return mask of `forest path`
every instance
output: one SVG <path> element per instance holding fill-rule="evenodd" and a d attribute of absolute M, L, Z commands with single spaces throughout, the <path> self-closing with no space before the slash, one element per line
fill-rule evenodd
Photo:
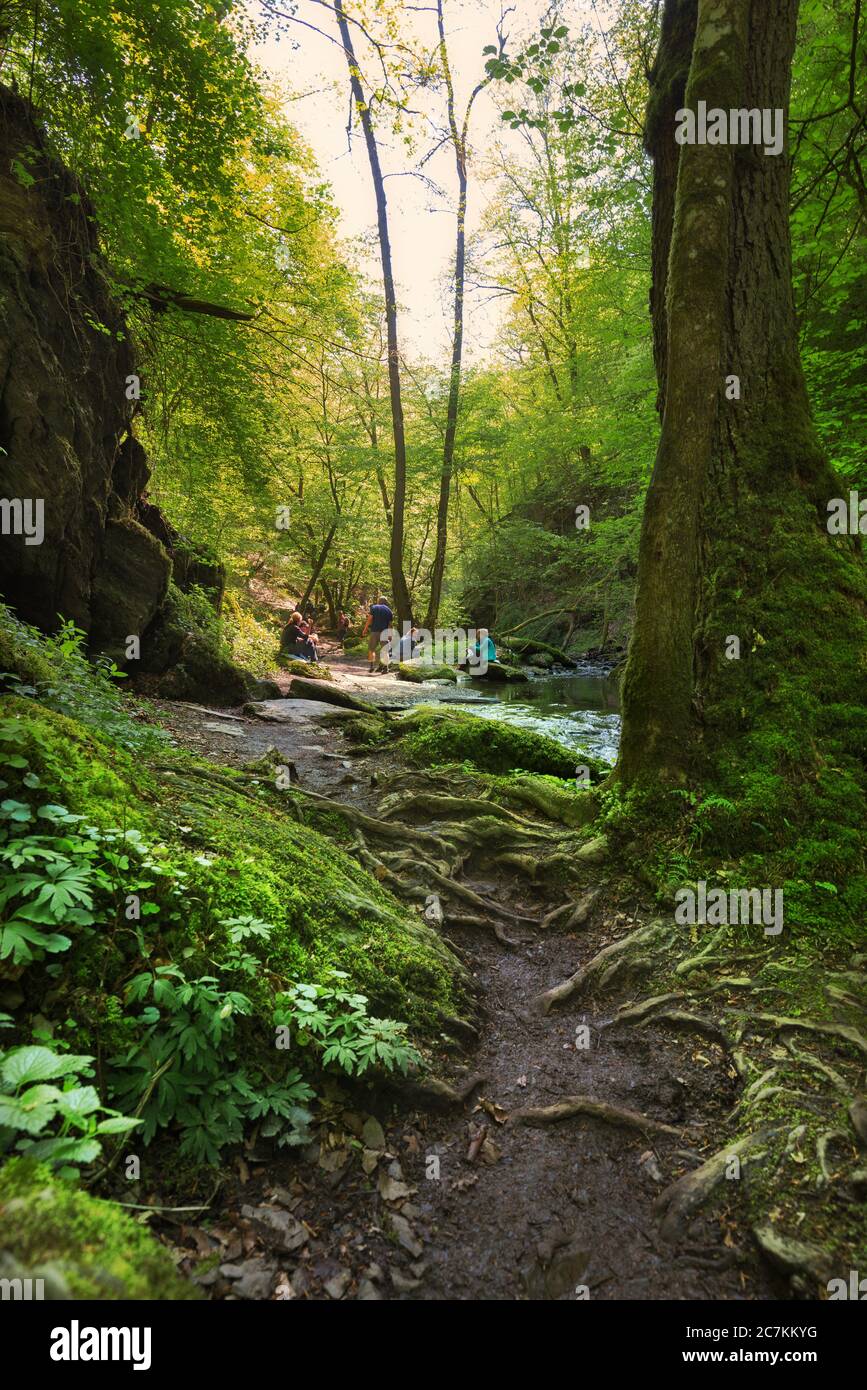
<path fill-rule="evenodd" d="M 478 926 L 445 930 L 480 986 L 479 1039 L 450 1078 L 455 1086 L 476 1074 L 484 1077 L 459 1108 L 395 1112 L 386 1093 L 354 1097 L 341 1121 L 332 1111 L 320 1141 L 300 1156 L 267 1158 L 245 1175 L 234 1199 L 224 1193 L 223 1228 L 248 1233 L 251 1204 L 291 1192 L 292 1215 L 316 1232 L 316 1240 L 292 1257 L 280 1256 L 276 1296 L 490 1300 L 773 1298 L 784 1292 L 757 1257 L 750 1234 L 738 1224 L 736 1197 L 693 1221 L 687 1243 L 674 1250 L 661 1239 L 653 1203 L 666 1185 L 696 1167 L 715 1151 L 737 1091 L 729 1061 L 716 1045 L 648 1027 L 620 1029 L 608 1026 L 625 992 L 607 994 L 601 1006 L 577 999 L 543 1017 L 530 1008 L 531 1000 L 648 918 L 644 906 L 600 869 L 601 896 L 586 926 L 573 933 L 516 922 L 510 912 L 538 919 L 553 906 L 550 892 L 497 866 L 470 861 L 460 881 L 504 909 L 498 925 L 511 946 Z M 334 728 L 322 730 L 317 702 L 288 701 L 286 725 L 166 704 L 161 709 L 178 740 L 223 763 L 242 765 L 274 746 L 300 769 L 302 785 L 376 814 L 383 757 L 360 757 Z M 584 1115 L 536 1127 L 508 1122 L 511 1111 L 552 1104 L 574 1095 L 589 1096 L 684 1131 L 682 1137 L 648 1134 Z M 383 1134 L 368 1174 L 346 1145 L 364 1112 L 373 1115 Z M 451 1056 L 464 1050 L 446 1042 Z"/>

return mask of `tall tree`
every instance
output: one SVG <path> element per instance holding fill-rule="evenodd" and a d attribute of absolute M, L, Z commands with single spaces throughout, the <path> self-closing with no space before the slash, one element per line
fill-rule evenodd
<path fill-rule="evenodd" d="M 692 771 L 714 769 L 736 789 L 760 767 L 800 788 L 802 803 L 815 799 L 828 762 L 828 705 L 842 712 L 859 703 L 867 591 L 858 538 L 828 534 L 828 501 L 843 495 L 814 430 L 800 361 L 792 289 L 788 155 L 767 154 L 760 145 L 677 144 L 676 111 L 705 101 L 709 107 L 787 111 L 799 0 L 666 0 L 648 110 L 647 145 L 654 164 L 652 316 L 662 427 L 641 534 L 635 628 L 623 688 L 623 734 L 618 776 L 626 783 L 684 783 Z M 830 759 L 838 772 L 854 751 L 840 734 Z"/>
<path fill-rule="evenodd" d="M 392 259 L 387 201 L 382 168 L 369 98 L 364 88 L 343 0 L 335 0 L 334 11 L 348 68 L 353 99 L 364 136 L 376 201 L 378 232 L 386 316 L 388 372 L 394 448 L 394 473 L 391 509 L 390 569 L 394 602 L 399 622 L 411 620 L 411 602 L 403 564 L 407 463 L 404 415 L 402 402 L 396 292 Z"/>
<path fill-rule="evenodd" d="M 446 421 L 438 502 L 435 548 L 425 626 L 431 631 L 436 627 L 441 597 L 447 550 L 450 492 L 453 473 L 460 398 L 463 347 L 466 256 L 466 223 L 468 188 L 468 138 L 471 115 L 476 99 L 492 79 L 489 74 L 474 86 L 465 106 L 462 119 L 458 117 L 454 85 L 446 35 L 443 0 L 437 0 L 438 56 L 445 88 L 449 138 L 455 158 L 458 193 L 456 216 L 452 349 Z M 505 42 L 502 29 L 504 16 L 500 18 L 497 55 L 502 56 Z"/>

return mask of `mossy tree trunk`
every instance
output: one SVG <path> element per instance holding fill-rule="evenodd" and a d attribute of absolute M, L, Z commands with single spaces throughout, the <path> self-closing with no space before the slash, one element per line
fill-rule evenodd
<path fill-rule="evenodd" d="M 794 763 L 797 738 L 814 751 L 825 703 L 858 701 L 858 666 L 865 638 L 865 582 L 858 539 L 827 534 L 827 502 L 844 491 L 826 462 L 811 419 L 798 346 L 793 296 L 788 208 L 790 168 L 788 153 L 766 154 L 763 145 L 677 145 L 675 114 L 680 107 L 752 108 L 788 111 L 798 0 L 666 0 L 648 113 L 647 144 L 654 163 L 652 318 L 662 426 L 641 533 L 635 626 L 623 688 L 623 734 L 618 774 L 626 785 L 655 781 L 674 785 L 738 759 L 784 755 Z"/>

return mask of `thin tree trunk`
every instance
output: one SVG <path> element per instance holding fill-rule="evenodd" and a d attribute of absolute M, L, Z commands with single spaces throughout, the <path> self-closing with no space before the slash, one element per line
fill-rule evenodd
<path fill-rule="evenodd" d="M 467 131 L 472 102 L 480 87 L 470 97 L 462 132 L 458 127 L 455 106 L 454 90 L 446 40 L 442 0 L 437 0 L 437 13 L 439 36 L 439 51 L 446 85 L 448 122 L 455 158 L 458 186 L 454 280 L 453 333 L 451 368 L 437 514 L 436 536 L 428 608 L 424 626 L 430 631 L 435 630 L 439 612 L 447 551 L 449 507 L 459 409 L 462 361 L 465 277 L 467 188 Z"/>
<path fill-rule="evenodd" d="M 347 63 L 354 103 L 362 126 L 376 199 L 378 228 L 386 315 L 388 372 L 395 458 L 390 549 L 390 571 L 393 591 L 392 598 L 399 622 L 411 620 L 410 601 L 403 565 L 407 465 L 405 432 L 401 390 L 397 324 L 397 306 L 390 241 L 387 203 L 378 148 L 368 101 L 363 88 L 343 0 L 334 0 L 334 9 Z"/>

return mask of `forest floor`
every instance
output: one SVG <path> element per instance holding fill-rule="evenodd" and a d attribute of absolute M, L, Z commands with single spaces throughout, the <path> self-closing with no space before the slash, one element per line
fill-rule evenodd
<path fill-rule="evenodd" d="M 601 949 L 650 918 L 649 906 L 602 868 L 596 874 L 601 893 L 586 926 L 570 933 L 538 925 L 552 905 L 551 890 L 470 859 L 462 883 L 503 907 L 499 934 L 474 925 L 443 929 L 479 986 L 478 1037 L 467 1047 L 444 1038 L 442 1073 L 466 1100 L 443 1107 L 396 1100 L 397 1091 L 336 1085 L 320 1110 L 316 1142 L 286 1158 L 250 1146 L 200 1217 L 173 1216 L 154 1227 L 174 1249 L 179 1264 L 212 1298 L 482 1300 L 539 1299 L 761 1299 L 785 1296 L 786 1287 L 759 1258 L 734 1197 L 691 1222 L 687 1239 L 674 1247 L 661 1238 L 654 1202 L 664 1187 L 714 1154 L 736 1094 L 736 1074 L 721 1047 L 654 1028 L 608 1030 L 624 992 L 607 994 L 604 1009 L 576 1000 L 546 1018 L 529 1008 L 533 996 L 564 979 Z M 292 700 L 282 723 L 157 701 L 162 719 L 179 743 L 223 764 L 241 766 L 274 747 L 299 770 L 300 785 L 375 814 L 389 766 L 381 751 L 364 755 L 322 722 L 324 708 L 313 701 Z M 671 1127 L 671 1133 L 650 1132 L 584 1114 L 537 1125 L 509 1118 L 516 1110 L 548 1106 L 574 1095 L 593 1098 Z M 343 670 L 341 683 L 392 684 L 392 678 L 368 676 Z"/>

